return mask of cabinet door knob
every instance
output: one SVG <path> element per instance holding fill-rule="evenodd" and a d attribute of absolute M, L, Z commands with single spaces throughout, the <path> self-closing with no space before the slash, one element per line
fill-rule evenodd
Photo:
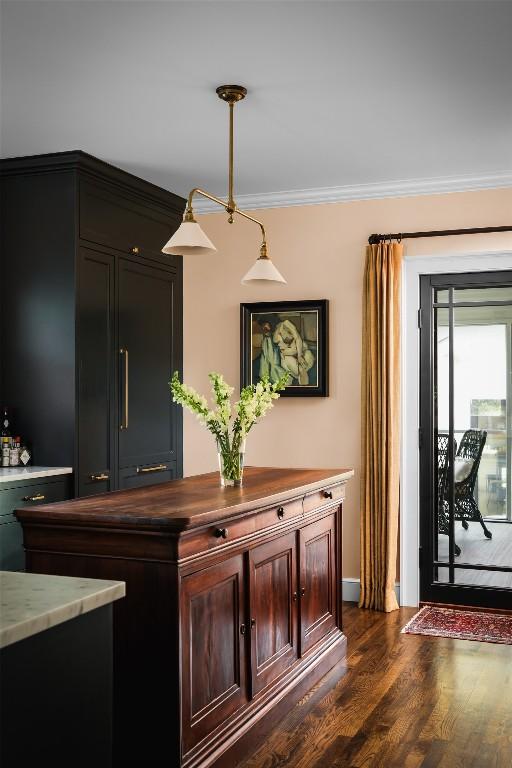
<path fill-rule="evenodd" d="M 242 624 L 240 627 L 240 633 L 243 635 L 245 635 L 246 629 L 245 624 Z"/>
<path fill-rule="evenodd" d="M 301 587 L 300 590 L 300 595 L 302 598 L 305 594 L 305 587 Z"/>
<path fill-rule="evenodd" d="M 214 534 L 216 538 L 221 538 L 226 539 L 228 535 L 228 529 L 226 528 L 216 528 Z"/>
<path fill-rule="evenodd" d="M 45 495 L 41 493 L 30 496 L 25 496 L 21 499 L 24 501 L 30 501 L 32 502 L 37 501 L 41 501 L 45 499 Z"/>
<path fill-rule="evenodd" d="M 284 517 L 285 512 L 283 507 L 281 505 L 277 510 L 277 516 L 279 519 L 283 519 Z"/>
<path fill-rule="evenodd" d="M 325 491 L 323 492 L 324 498 L 328 499 L 332 499 L 333 497 L 332 491 Z"/>
<path fill-rule="evenodd" d="M 292 599 L 293 601 L 297 601 L 298 595 L 297 591 L 294 591 L 292 594 Z"/>
<path fill-rule="evenodd" d="M 130 250 L 130 252 L 134 255 L 138 255 L 139 253 L 139 249 L 137 246 L 133 246 Z"/>
<path fill-rule="evenodd" d="M 256 620 L 253 618 L 252 617 L 250 623 L 251 629 L 254 628 L 256 624 Z"/>

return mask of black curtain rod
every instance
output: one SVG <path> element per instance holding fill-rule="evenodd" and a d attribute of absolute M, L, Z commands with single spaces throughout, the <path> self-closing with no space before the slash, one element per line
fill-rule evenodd
<path fill-rule="evenodd" d="M 395 240 L 423 238 L 473 234 L 481 234 L 503 232 L 512 232 L 512 225 L 508 226 L 488 227 L 447 230 L 416 232 L 409 232 L 386 234 L 373 234 L 369 236 L 368 241 L 370 245 L 375 244 L 389 240 Z"/>

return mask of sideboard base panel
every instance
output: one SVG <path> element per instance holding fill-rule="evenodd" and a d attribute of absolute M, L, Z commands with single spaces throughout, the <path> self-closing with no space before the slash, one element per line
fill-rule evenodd
<path fill-rule="evenodd" d="M 256 701 L 253 708 L 245 710 L 241 722 L 235 723 L 236 729 L 232 727 L 222 735 L 217 735 L 215 739 L 211 739 L 201 753 L 189 758 L 185 757 L 183 761 L 183 768 L 234 768 L 251 754 L 258 749 L 276 725 L 300 700 L 310 690 L 335 666 L 346 659 L 347 639 L 345 635 L 337 633 L 330 644 L 322 646 L 299 672 L 295 670 L 290 680 L 282 686 L 271 688 L 266 697 Z"/>

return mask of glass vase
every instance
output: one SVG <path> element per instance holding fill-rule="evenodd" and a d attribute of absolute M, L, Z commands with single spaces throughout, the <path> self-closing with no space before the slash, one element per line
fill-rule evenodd
<path fill-rule="evenodd" d="M 245 441 L 235 448 L 231 447 L 228 449 L 217 442 L 217 447 L 220 478 L 220 485 L 223 487 L 241 487 L 243 483 L 243 475 L 245 448 Z"/>

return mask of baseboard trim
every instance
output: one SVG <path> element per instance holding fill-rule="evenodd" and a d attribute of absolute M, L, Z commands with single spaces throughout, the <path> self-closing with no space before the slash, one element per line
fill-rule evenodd
<path fill-rule="evenodd" d="M 360 579 L 352 578 L 344 578 L 342 581 L 342 595 L 344 601 L 353 602 L 359 602 L 360 590 Z M 400 604 L 400 583 L 395 583 L 395 591 L 398 603 Z"/>

